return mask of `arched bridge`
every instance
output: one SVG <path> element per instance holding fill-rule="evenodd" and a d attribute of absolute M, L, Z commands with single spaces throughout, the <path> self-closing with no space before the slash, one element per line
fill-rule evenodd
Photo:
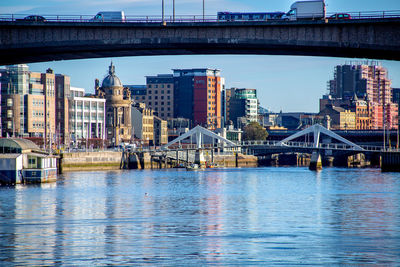
<path fill-rule="evenodd" d="M 195 23 L 191 22 L 179 23 L 111 23 L 65 22 L 50 21 L 46 22 L 0 21 L 0 65 L 61 60 L 106 57 L 164 55 L 221 54 L 297 55 L 361 58 L 400 60 L 400 17 L 389 19 L 366 19 L 342 21 L 325 20 L 294 22 L 273 21 L 267 22 L 205 22 Z"/>

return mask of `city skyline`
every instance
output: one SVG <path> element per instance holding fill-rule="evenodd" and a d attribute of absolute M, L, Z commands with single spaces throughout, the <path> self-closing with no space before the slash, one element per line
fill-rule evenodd
<path fill-rule="evenodd" d="M 204 68 L 221 69 L 221 74 L 226 80 L 226 87 L 251 88 L 257 89 L 261 105 L 273 111 L 279 112 L 281 110 L 288 112 L 295 111 L 318 112 L 318 99 L 327 92 L 327 82 L 333 77 L 334 67 L 350 61 L 366 61 L 362 59 L 337 58 L 323 57 L 277 56 L 258 56 L 248 55 L 242 56 L 217 55 L 213 56 L 169 56 L 109 58 L 77 60 L 28 64 L 32 71 L 43 72 L 50 67 L 57 73 L 62 73 L 70 76 L 72 86 L 85 88 L 87 92 L 94 93 L 94 79 L 106 77 L 108 65 L 112 59 L 116 67 L 116 72 L 124 84 L 145 84 L 145 77 L 162 73 L 172 73 L 172 69 L 179 68 Z M 79 14 L 93 15 L 102 10 L 124 10 L 126 15 L 141 15 L 145 14 L 156 15 L 161 15 L 161 1 L 129 1 L 122 0 L 97 2 L 89 1 L 79 1 Z M 1 2 L 0 7 L 4 12 L 11 13 L 38 14 L 77 14 L 78 1 L 33 1 L 18 0 Z M 293 1 L 274 1 L 265 6 L 265 1 L 254 1 L 250 3 L 243 1 L 206 1 L 206 15 L 214 15 L 219 11 L 287 11 Z M 352 11 L 368 11 L 400 9 L 398 2 L 393 0 L 380 1 L 379 4 L 373 1 L 356 1 L 352 3 L 341 0 L 334 1 L 327 0 L 327 12 Z M 192 14 L 200 15 L 202 11 L 202 1 L 195 0 L 176 4 L 176 16 Z M 400 63 L 395 61 L 378 61 L 389 70 L 389 77 L 393 83 L 393 87 L 400 87 Z M 166 17 L 172 14 L 171 1 L 166 1 Z"/>

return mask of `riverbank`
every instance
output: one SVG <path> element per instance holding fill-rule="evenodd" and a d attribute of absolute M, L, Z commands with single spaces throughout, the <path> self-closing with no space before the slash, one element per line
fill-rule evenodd
<path fill-rule="evenodd" d="M 64 153 L 60 156 L 59 165 L 59 169 L 60 173 L 64 172 L 79 171 L 108 170 L 115 170 L 124 168 L 124 161 L 128 162 L 125 167 L 131 169 L 148 169 L 171 168 L 177 167 L 178 161 L 169 159 L 165 161 L 151 157 L 150 153 L 146 152 L 137 153 L 133 153 L 124 156 L 122 152 L 108 152 L 88 152 Z M 207 158 L 209 164 L 212 162 L 221 167 L 259 167 L 257 157 L 238 153 L 233 155 L 214 155 L 212 160 Z"/>
<path fill-rule="evenodd" d="M 82 171 L 105 170 L 112 170 L 119 169 L 121 164 L 122 152 L 116 152 L 84 152 L 64 153 L 60 155 L 59 166 L 59 172 Z"/>

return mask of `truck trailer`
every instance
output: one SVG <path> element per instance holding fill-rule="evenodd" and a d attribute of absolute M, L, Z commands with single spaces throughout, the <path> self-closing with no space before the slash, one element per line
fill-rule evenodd
<path fill-rule="evenodd" d="M 99 12 L 89 21 L 94 22 L 125 22 L 125 16 L 124 11 L 101 11 L 103 12 Z"/>
<path fill-rule="evenodd" d="M 286 13 L 282 18 L 282 19 L 287 20 L 305 20 L 320 19 L 324 19 L 326 15 L 326 8 L 324 0 L 312 0 L 308 1 L 298 1 L 292 4 L 289 12 Z"/>

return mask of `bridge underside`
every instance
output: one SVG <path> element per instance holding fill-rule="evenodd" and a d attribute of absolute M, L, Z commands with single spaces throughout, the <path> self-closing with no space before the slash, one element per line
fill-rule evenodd
<path fill-rule="evenodd" d="M 400 60 L 400 18 L 389 20 L 375 20 L 323 22 L 323 21 L 295 23 L 291 22 L 273 23 L 199 23 L 175 24 L 164 26 L 157 24 L 127 24 L 119 23 L 110 25 L 106 23 L 34 23 L 0 22 L 0 65 L 60 60 L 108 57 L 166 55 L 248 54 L 261 55 L 284 55 L 319 56 Z"/>
<path fill-rule="evenodd" d="M 339 57 L 352 58 L 362 58 L 379 59 L 400 60 L 400 53 L 398 47 L 391 49 L 388 47 L 379 48 L 375 47 L 353 48 L 349 47 L 335 47 L 334 45 L 318 46 L 284 45 L 260 43 L 258 44 L 251 44 L 207 43 L 190 43 L 186 44 L 172 43 L 160 45 L 149 44 L 135 45 L 125 45 L 121 44 L 103 45 L 88 42 L 83 45 L 75 46 L 71 46 L 71 44 L 58 44 L 57 46 L 45 47 L 14 48 L 3 51 L 0 50 L 0 65 L 8 65 L 22 63 L 26 63 L 96 58 L 113 57 L 138 56 L 182 55 L 282 55 L 305 56 Z"/>

